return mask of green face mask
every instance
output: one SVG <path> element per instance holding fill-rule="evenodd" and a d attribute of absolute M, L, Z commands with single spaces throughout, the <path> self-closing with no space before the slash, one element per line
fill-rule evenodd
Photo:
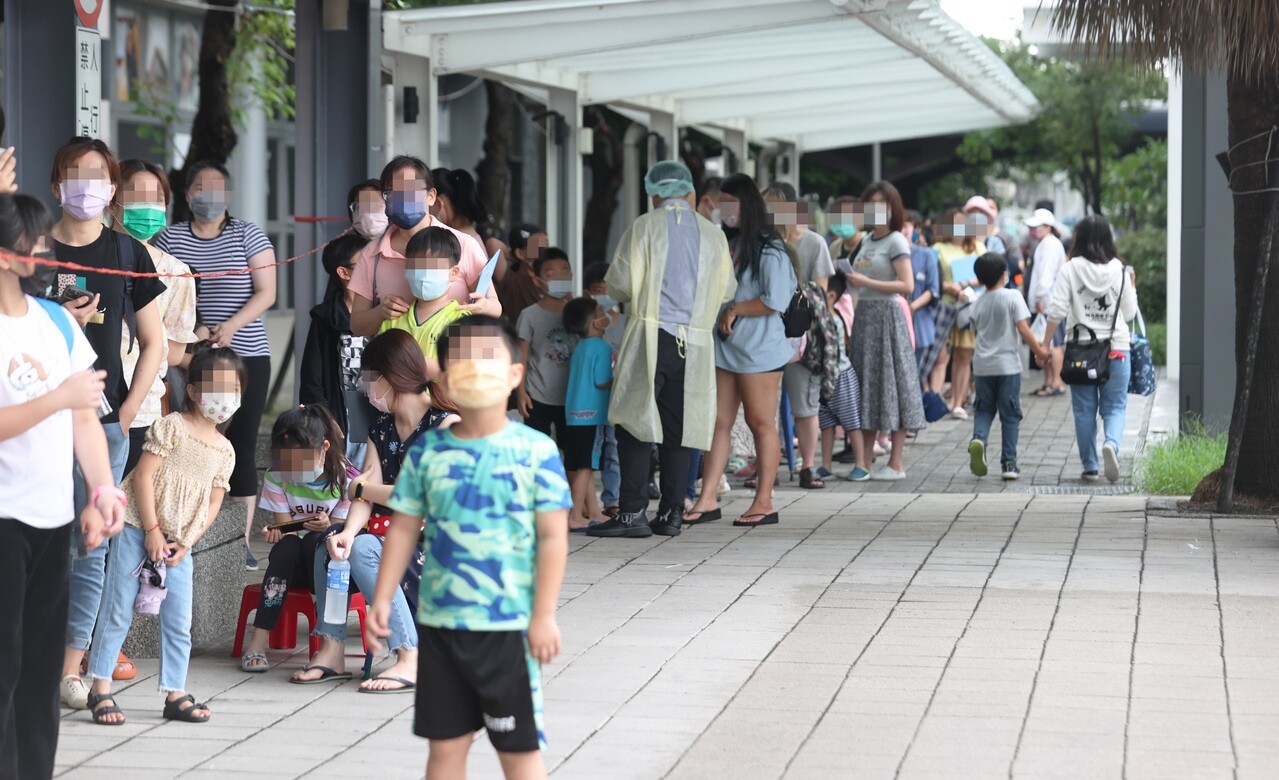
<path fill-rule="evenodd" d="M 852 238 L 857 232 L 856 227 L 850 224 L 833 223 L 829 226 L 832 233 L 839 238 L 844 239 Z"/>
<path fill-rule="evenodd" d="M 167 217 L 165 209 L 158 206 L 147 204 L 134 204 L 124 206 L 122 223 L 126 230 L 136 239 L 145 241 L 150 239 L 167 225 Z"/>

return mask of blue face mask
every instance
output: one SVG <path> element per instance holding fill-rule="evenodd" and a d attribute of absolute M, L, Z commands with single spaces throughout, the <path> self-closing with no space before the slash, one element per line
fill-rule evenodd
<path fill-rule="evenodd" d="M 393 191 L 387 199 L 385 211 L 389 222 L 402 229 L 410 229 L 417 225 L 427 216 L 426 197 L 425 191 L 409 191 L 405 192 Z"/>
<path fill-rule="evenodd" d="M 850 224 L 832 223 L 829 228 L 831 233 L 837 237 L 845 240 L 853 237 L 856 233 L 856 227 Z"/>
<path fill-rule="evenodd" d="M 558 298 L 562 298 L 573 294 L 573 282 L 570 280 L 551 280 L 547 281 L 548 293 L 551 297 Z"/>
<path fill-rule="evenodd" d="M 439 298 L 447 292 L 450 282 L 450 269 L 406 269 L 405 276 L 411 291 L 415 298 L 425 301 L 430 301 Z"/>

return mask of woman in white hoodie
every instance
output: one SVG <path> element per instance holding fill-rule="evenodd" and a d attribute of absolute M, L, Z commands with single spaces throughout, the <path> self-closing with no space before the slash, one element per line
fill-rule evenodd
<path fill-rule="evenodd" d="M 1138 303 L 1133 276 L 1118 257 L 1110 227 L 1103 217 L 1094 214 L 1081 221 L 1074 232 L 1069 260 L 1057 275 L 1048 309 L 1048 325 L 1042 346 L 1047 350 L 1059 322 L 1065 320 L 1069 339 L 1077 324 L 1090 328 L 1100 340 L 1111 339 L 1109 380 L 1102 386 L 1076 385 L 1071 388 L 1078 447 L 1083 467 L 1082 480 L 1095 481 L 1100 476 L 1096 444 L 1097 416 L 1101 415 L 1105 441 L 1102 451 L 1105 475 L 1110 482 L 1117 482 L 1120 475 L 1118 457 L 1124 426 L 1130 374 L 1130 334 L 1128 323 L 1137 315 Z"/>

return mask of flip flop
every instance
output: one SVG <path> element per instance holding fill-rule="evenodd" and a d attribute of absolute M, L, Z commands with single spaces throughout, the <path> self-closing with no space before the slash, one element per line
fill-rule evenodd
<path fill-rule="evenodd" d="M 322 673 L 321 677 L 312 679 L 298 679 L 294 677 L 290 677 L 289 682 L 295 684 L 304 685 L 317 684 L 327 682 L 338 682 L 350 680 L 354 676 L 349 672 L 338 672 L 328 667 L 317 665 L 311 665 L 304 667 L 303 672 L 313 670 L 320 670 Z"/>
<path fill-rule="evenodd" d="M 1066 391 L 1064 388 L 1055 388 L 1048 392 L 1045 397 L 1054 397 L 1064 395 Z"/>
<path fill-rule="evenodd" d="M 1051 389 L 1046 386 L 1041 386 L 1041 387 L 1028 393 L 1027 395 L 1037 397 L 1047 397 Z"/>
<path fill-rule="evenodd" d="M 744 527 L 753 527 L 757 526 L 778 524 L 780 518 L 777 512 L 766 514 L 753 514 L 743 515 L 733 522 L 733 526 Z M 760 520 L 749 522 L 742 522 L 750 518 L 761 518 Z"/>
<path fill-rule="evenodd" d="M 413 691 L 416 687 L 414 682 L 399 677 L 379 675 L 372 678 L 372 680 L 383 680 L 401 683 L 401 687 L 386 689 L 370 689 L 362 687 L 358 688 L 360 693 L 380 695 L 405 693 Z"/>
<path fill-rule="evenodd" d="M 722 510 L 719 508 L 710 510 L 686 513 L 682 520 L 682 525 L 694 525 L 712 522 L 722 518 Z M 696 519 L 688 519 L 687 514 L 693 514 L 697 516 Z"/>

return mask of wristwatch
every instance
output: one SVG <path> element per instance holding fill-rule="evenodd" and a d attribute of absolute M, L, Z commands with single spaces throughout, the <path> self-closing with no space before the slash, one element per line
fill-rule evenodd
<path fill-rule="evenodd" d="M 364 488 L 366 483 L 364 481 L 360 481 L 356 483 L 353 493 L 353 500 L 357 502 L 368 502 L 363 497 Z"/>

